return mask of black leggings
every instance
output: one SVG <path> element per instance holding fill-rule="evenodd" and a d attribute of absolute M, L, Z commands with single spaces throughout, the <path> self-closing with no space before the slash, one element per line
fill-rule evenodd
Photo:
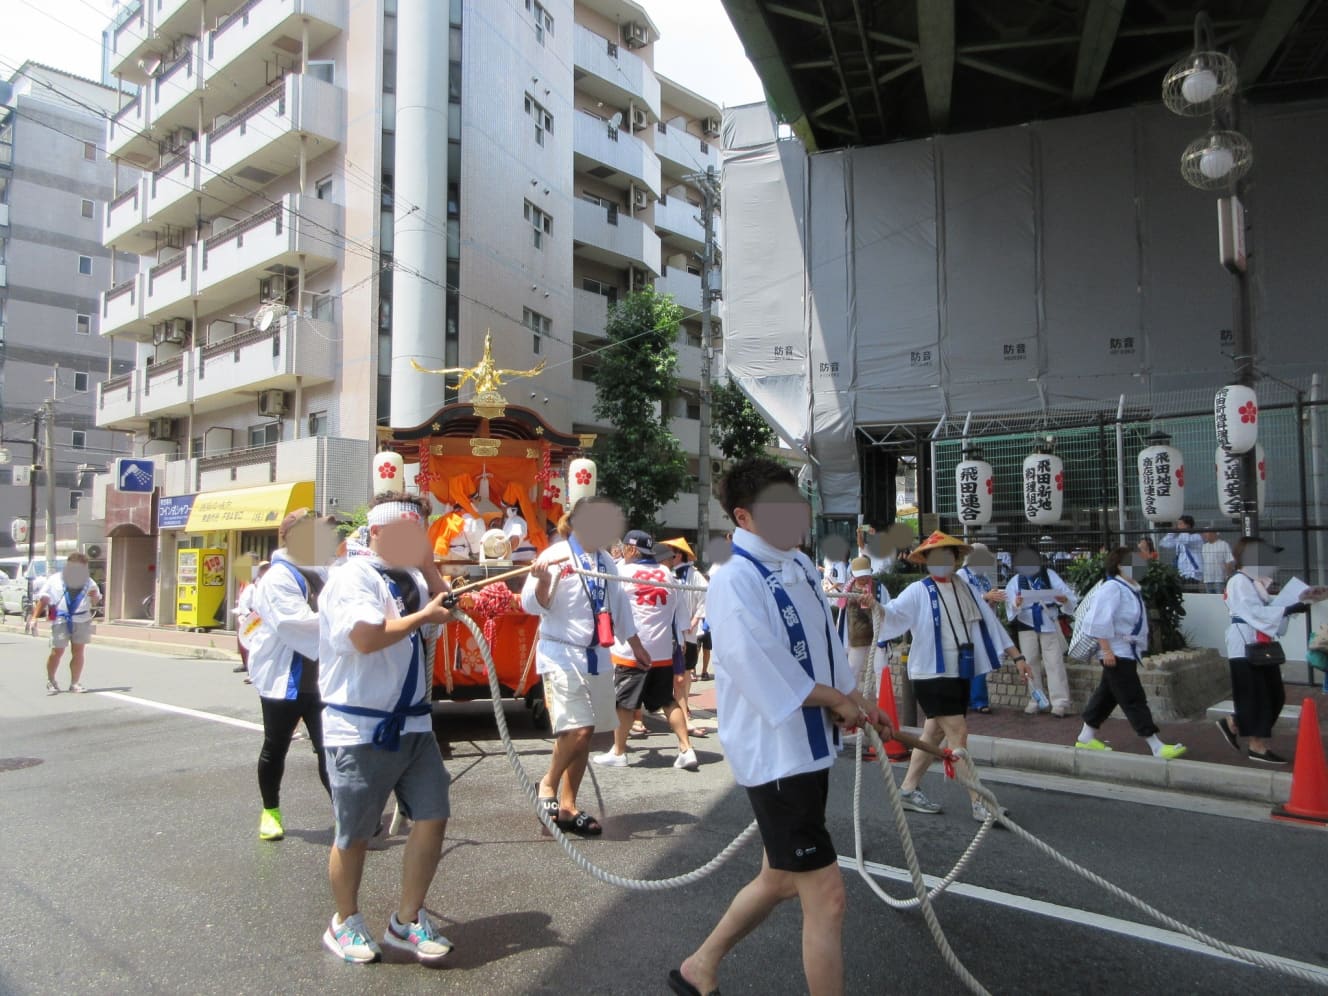
<path fill-rule="evenodd" d="M 330 789 L 323 750 L 322 703 L 318 695 L 311 693 L 299 693 L 295 699 L 275 699 L 260 697 L 263 718 L 264 738 L 258 761 L 257 774 L 264 809 L 279 809 L 280 789 L 287 754 L 300 719 L 304 720 L 318 763 L 319 776 L 330 797 Z"/>
<path fill-rule="evenodd" d="M 1116 666 L 1111 668 L 1103 666 L 1099 685 L 1090 698 L 1082 714 L 1083 721 L 1092 729 L 1098 729 L 1114 710 L 1119 705 L 1136 733 L 1144 739 L 1159 732 L 1154 722 L 1143 687 L 1138 675 L 1138 660 L 1118 656 Z"/>

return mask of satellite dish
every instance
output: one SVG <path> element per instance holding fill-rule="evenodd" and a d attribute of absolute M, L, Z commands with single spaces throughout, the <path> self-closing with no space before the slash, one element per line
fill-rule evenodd
<path fill-rule="evenodd" d="M 623 112 L 616 112 L 611 118 L 608 123 L 609 129 L 616 130 L 620 129 L 623 119 Z"/>
<path fill-rule="evenodd" d="M 255 327 L 261 332 L 266 332 L 271 328 L 276 316 L 275 310 L 269 306 L 264 306 L 258 313 L 255 320 Z"/>

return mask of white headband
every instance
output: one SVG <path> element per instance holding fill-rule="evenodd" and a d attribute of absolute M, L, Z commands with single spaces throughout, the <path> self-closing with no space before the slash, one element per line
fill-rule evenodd
<path fill-rule="evenodd" d="M 417 506 L 408 502 L 386 502 L 371 508 L 368 512 L 367 521 L 370 526 L 384 526 L 394 522 L 403 521 L 423 522 L 423 518 L 420 513 Z"/>

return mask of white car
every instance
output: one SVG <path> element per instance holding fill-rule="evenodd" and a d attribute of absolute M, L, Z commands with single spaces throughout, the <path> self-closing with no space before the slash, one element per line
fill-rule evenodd
<path fill-rule="evenodd" d="M 26 616 L 28 607 L 28 563 L 26 558 L 2 558 L 0 562 L 0 597 L 0 616 L 14 615 Z M 34 597 L 39 591 L 46 578 L 46 565 L 43 559 L 34 560 L 33 568 L 32 587 Z M 55 571 L 63 570 L 66 559 L 60 556 L 55 563 Z"/>

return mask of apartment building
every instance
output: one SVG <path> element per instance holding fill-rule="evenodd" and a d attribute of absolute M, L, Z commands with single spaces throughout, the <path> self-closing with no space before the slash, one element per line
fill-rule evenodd
<path fill-rule="evenodd" d="M 104 212 L 102 242 L 143 258 L 142 266 L 104 291 L 98 310 L 101 336 L 134 343 L 135 367 L 104 380 L 96 391 L 97 425 L 134 434 L 136 452 L 156 459 L 162 496 L 243 504 L 262 487 L 275 517 L 303 484 L 312 482 L 319 510 L 352 509 L 368 496 L 367 463 L 379 427 L 419 425 L 450 397 L 442 378 L 413 371 L 411 359 L 432 367 L 473 365 L 491 329 L 499 366 L 522 370 L 547 361 L 545 373 L 514 388 L 510 401 L 537 409 L 553 424 L 595 433 L 584 352 L 602 340 L 606 308 L 619 295 L 649 282 L 674 294 L 690 314 L 679 343 L 688 395 L 677 400 L 675 431 L 694 454 L 698 437 L 700 197 L 688 175 L 716 165 L 717 106 L 653 73 L 654 27 L 643 9 L 627 0 L 453 0 L 439 4 L 322 0 L 143 0 L 107 27 L 109 72 L 133 87 L 106 121 L 106 151 L 121 166 Z M 161 526 L 155 554 L 166 580 L 179 544 L 226 549 L 238 573 L 275 543 L 270 518 L 259 528 L 190 533 Z M 695 496 L 668 510 L 674 528 L 695 528 Z"/>
<path fill-rule="evenodd" d="M 57 537 L 66 553 L 78 543 L 76 520 L 79 504 L 92 490 L 91 467 L 100 468 L 110 457 L 129 451 L 125 437 L 98 425 L 93 415 L 97 383 L 132 366 L 133 349 L 114 347 L 99 336 L 98 291 L 134 270 L 137 259 L 121 252 L 115 260 L 100 238 L 100 204 L 110 197 L 113 167 L 100 152 L 104 135 L 101 116 L 115 108 L 116 91 L 82 78 L 28 61 L 7 77 L 7 98 L 0 105 L 0 421 L 12 462 L 0 467 L 0 548 L 15 554 L 9 528 L 15 518 L 28 518 L 33 497 L 29 473 L 33 414 L 46 400 L 53 400 L 52 459 L 39 458 L 54 475 Z M 39 475 L 34 536 L 44 546 L 46 511 L 46 474 Z"/>

